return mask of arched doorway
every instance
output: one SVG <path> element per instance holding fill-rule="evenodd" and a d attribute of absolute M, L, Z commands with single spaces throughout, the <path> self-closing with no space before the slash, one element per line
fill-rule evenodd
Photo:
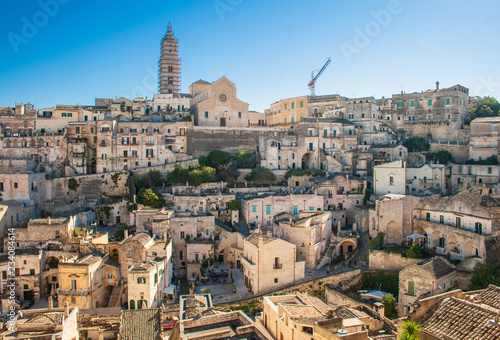
<path fill-rule="evenodd" d="M 338 254 L 341 255 L 342 255 L 353 252 L 356 248 L 356 244 L 354 241 L 350 240 L 345 240 L 341 242 L 338 247 Z"/>
<path fill-rule="evenodd" d="M 309 153 L 305 153 L 302 158 L 302 169 L 310 169 L 314 168 L 314 158 L 313 154 Z"/>
<path fill-rule="evenodd" d="M 478 249 L 474 242 L 473 241 L 469 241 L 465 244 L 464 249 L 464 256 L 465 258 L 474 256 L 478 256 Z"/>
<path fill-rule="evenodd" d="M 437 230 L 436 230 L 431 234 L 430 245 L 432 247 L 443 247 L 445 246 L 445 242 L 444 235 L 441 231 Z"/>
<path fill-rule="evenodd" d="M 401 233 L 401 229 L 399 225 L 396 221 L 392 220 L 387 224 L 386 231 L 386 235 L 387 243 L 390 244 L 394 244 L 399 242 L 400 240 L 399 236 Z"/>

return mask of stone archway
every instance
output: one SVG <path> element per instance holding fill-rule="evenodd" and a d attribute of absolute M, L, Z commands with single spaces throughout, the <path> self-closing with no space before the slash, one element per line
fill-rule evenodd
<path fill-rule="evenodd" d="M 399 237 L 401 234 L 401 228 L 397 222 L 393 220 L 392 220 L 387 224 L 386 229 L 386 236 L 387 244 L 395 244 L 399 243 L 400 239 Z"/>
<path fill-rule="evenodd" d="M 356 249 L 356 244 L 353 240 L 349 240 L 349 239 L 341 242 L 337 247 L 337 254 L 339 255 L 343 255 L 352 252 Z"/>
<path fill-rule="evenodd" d="M 305 153 L 302 157 L 302 169 L 313 169 L 314 167 L 314 155 L 311 153 Z"/>
<path fill-rule="evenodd" d="M 468 241 L 465 245 L 463 250 L 465 258 L 474 256 L 479 255 L 478 253 L 478 249 L 474 242 L 472 241 Z"/>
<path fill-rule="evenodd" d="M 430 246 L 432 247 L 436 247 L 440 246 L 440 239 L 444 239 L 444 234 L 439 230 L 434 230 L 431 235 L 430 242 Z"/>

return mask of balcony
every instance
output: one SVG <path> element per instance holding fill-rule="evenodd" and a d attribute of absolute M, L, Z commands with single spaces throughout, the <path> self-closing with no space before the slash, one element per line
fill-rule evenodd
<path fill-rule="evenodd" d="M 60 295 L 64 295 L 79 296 L 88 295 L 89 293 L 89 289 L 66 289 L 58 288 L 57 290 L 57 294 Z"/>

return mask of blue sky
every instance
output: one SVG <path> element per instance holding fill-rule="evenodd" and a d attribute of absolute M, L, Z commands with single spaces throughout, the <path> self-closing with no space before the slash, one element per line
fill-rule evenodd
<path fill-rule="evenodd" d="M 459 83 L 470 88 L 472 95 L 492 95 L 500 97 L 500 73 L 498 66 L 500 24 L 498 17 L 500 6 L 498 1 L 427 0 L 353 1 L 325 0 L 297 1 L 260 0 L 144 1 L 19 0 L 1 2 L 0 39 L 0 106 L 10 106 L 17 102 L 31 101 L 39 108 L 60 104 L 94 104 L 94 97 L 109 98 L 120 96 L 146 95 L 151 99 L 157 88 L 157 66 L 161 39 L 170 21 L 179 40 L 182 63 L 182 91 L 187 92 L 188 85 L 199 79 L 213 81 L 225 75 L 236 84 L 239 98 L 250 104 L 250 109 L 262 111 L 277 100 L 309 93 L 307 86 L 312 70 L 320 69 L 329 56 L 333 61 L 317 83 L 316 94 L 338 93 L 348 97 L 373 96 L 390 96 L 401 91 L 412 92 L 433 88 L 438 80 L 443 88 Z"/>

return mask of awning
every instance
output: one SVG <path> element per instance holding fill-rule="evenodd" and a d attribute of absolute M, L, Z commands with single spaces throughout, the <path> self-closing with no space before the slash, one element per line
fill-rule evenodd
<path fill-rule="evenodd" d="M 163 293 L 173 295 L 175 292 L 175 287 L 177 286 L 173 285 L 170 285 L 167 287 L 162 291 Z"/>
<path fill-rule="evenodd" d="M 414 233 L 409 235 L 406 237 L 414 240 L 419 239 L 424 239 L 425 237 L 426 236 L 416 233 Z"/>

